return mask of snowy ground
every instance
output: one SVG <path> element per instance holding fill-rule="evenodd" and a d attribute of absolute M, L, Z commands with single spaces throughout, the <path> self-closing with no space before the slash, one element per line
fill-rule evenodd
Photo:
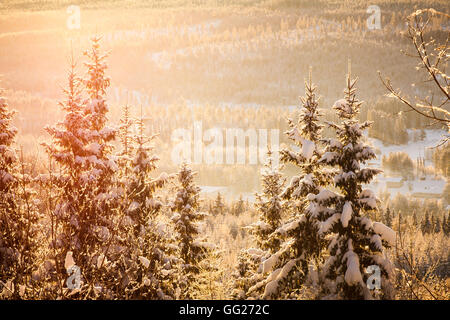
<path fill-rule="evenodd" d="M 400 176 L 389 176 L 382 173 L 370 184 L 370 188 L 376 193 L 384 191 L 387 189 L 391 197 L 395 197 L 399 193 L 416 197 L 421 197 L 425 195 L 428 197 L 436 197 L 442 193 L 446 184 L 445 178 L 438 176 L 426 176 L 424 180 L 419 179 L 411 180 L 405 180 Z M 445 132 L 441 130 L 425 130 L 426 135 L 425 139 L 421 141 L 411 142 L 401 145 L 384 145 L 380 140 L 368 137 L 368 141 L 377 149 L 382 153 L 378 155 L 376 160 L 371 161 L 371 166 L 381 168 L 381 159 L 383 155 L 389 155 L 389 153 L 402 151 L 407 153 L 414 162 L 418 157 L 425 158 L 425 166 L 433 166 L 432 160 L 426 155 L 431 153 L 431 148 L 437 145 Z M 413 132 L 409 130 L 410 135 Z"/>
<path fill-rule="evenodd" d="M 409 143 L 401 145 L 384 145 L 380 140 L 373 138 L 368 138 L 368 141 L 377 149 L 381 151 L 381 153 L 374 162 L 378 163 L 381 167 L 381 159 L 382 155 L 387 155 L 392 152 L 397 152 L 402 151 L 407 153 L 411 158 L 414 162 L 418 157 L 424 157 L 426 166 L 432 165 L 431 159 L 426 159 L 426 150 L 433 151 L 429 149 L 437 145 L 441 139 L 445 131 L 441 130 L 425 130 L 426 136 L 424 140 L 414 142 L 410 141 Z M 412 135 L 412 130 L 407 130 L 410 135 Z"/>

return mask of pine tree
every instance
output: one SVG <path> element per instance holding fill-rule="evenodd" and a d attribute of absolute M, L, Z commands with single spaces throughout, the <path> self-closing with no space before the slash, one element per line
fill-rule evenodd
<path fill-rule="evenodd" d="M 392 228 L 392 217 L 391 212 L 389 207 L 387 207 L 384 217 L 384 221 L 383 221 L 385 225 L 391 228 Z"/>
<path fill-rule="evenodd" d="M 435 215 L 433 212 L 431 215 L 431 220 L 430 233 L 435 233 L 436 219 Z"/>
<path fill-rule="evenodd" d="M 24 160 L 22 152 L 19 160 L 15 148 L 15 137 L 18 130 L 11 124 L 15 111 L 10 111 L 5 98 L 0 95 L 0 279 L 2 286 L 7 287 L 0 294 L 0 298 L 25 299 L 30 296 L 33 290 L 31 276 L 38 263 L 37 258 L 37 252 L 39 247 L 38 230 L 41 226 L 39 222 L 40 216 L 38 212 L 34 196 L 35 193 L 31 186 L 33 182 L 28 165 Z"/>
<path fill-rule="evenodd" d="M 436 217 L 435 222 L 434 226 L 433 224 L 434 233 L 438 233 L 441 232 L 441 222 L 439 218 L 440 217 Z"/>
<path fill-rule="evenodd" d="M 281 226 L 271 237 L 280 238 L 285 238 L 285 242 L 280 246 L 278 251 L 274 252 L 263 261 L 261 271 L 265 273 L 270 272 L 269 277 L 249 290 L 264 288 L 263 298 L 287 297 L 302 285 L 303 285 L 311 267 L 312 262 L 318 262 L 326 242 L 318 235 L 318 223 L 320 219 L 322 207 L 316 203 L 309 201 L 307 196 L 317 194 L 323 186 L 327 185 L 331 175 L 318 161 L 322 154 L 320 148 L 322 126 L 319 122 L 320 113 L 318 109 L 318 100 L 315 92 L 316 88 L 312 82 L 310 73 L 309 81 L 305 81 L 306 97 L 301 98 L 302 106 L 298 123 L 288 119 L 290 129 L 287 133 L 288 137 L 298 146 L 299 151 L 281 150 L 281 160 L 285 163 L 291 163 L 300 169 L 300 173 L 292 178 L 291 182 L 283 192 L 281 196 L 292 204 L 292 213 L 287 222 Z"/>
<path fill-rule="evenodd" d="M 176 251 L 168 225 L 158 218 L 163 205 L 156 193 L 160 189 L 166 184 L 170 177 L 165 172 L 156 178 L 151 178 L 150 174 L 157 169 L 158 156 L 151 154 L 153 148 L 150 144 L 155 136 L 147 137 L 144 133 L 145 127 L 142 112 L 139 120 L 134 121 L 130 116 L 128 107 L 125 107 L 119 136 L 122 143 L 121 162 L 120 160 L 123 179 L 122 185 L 125 190 L 125 196 L 121 203 L 121 210 L 122 214 L 118 245 L 124 248 L 117 255 L 116 269 L 120 270 L 116 277 L 120 281 L 111 284 L 118 297 L 126 297 L 130 299 L 144 298 L 149 299 L 176 299 L 177 268 L 178 260 L 175 256 Z M 137 133 L 133 136 L 130 129 L 137 124 Z"/>
<path fill-rule="evenodd" d="M 233 290 L 231 295 L 233 299 L 242 300 L 249 298 L 259 298 L 260 294 L 255 289 L 253 293 L 249 293 L 249 289 L 253 287 L 255 284 L 260 283 L 264 279 L 262 274 L 258 272 L 259 265 L 267 253 L 262 249 L 252 248 L 240 250 L 238 257 L 238 264 L 232 275 L 233 279 Z"/>
<path fill-rule="evenodd" d="M 274 167 L 273 160 L 273 153 L 268 149 L 267 156 L 267 161 L 262 171 L 262 186 L 263 190 L 262 194 L 256 194 L 256 201 L 255 206 L 261 218 L 255 223 L 248 227 L 250 231 L 254 236 L 259 249 L 273 253 L 277 252 L 280 247 L 280 238 L 273 233 L 281 226 L 281 220 L 284 208 L 284 204 L 281 198 L 281 194 L 285 181 L 278 169 Z"/>
<path fill-rule="evenodd" d="M 422 221 L 421 230 L 423 234 L 427 234 L 431 233 L 432 229 L 432 225 L 430 220 L 429 213 L 430 212 L 426 211 L 424 217 Z"/>
<path fill-rule="evenodd" d="M 57 218 L 61 228 L 54 246 L 60 250 L 56 259 L 61 269 L 69 265 L 63 261 L 69 256 L 73 258 L 71 262 L 80 268 L 86 290 L 93 294 L 98 286 L 95 282 L 100 282 L 105 273 L 96 267 L 104 255 L 105 243 L 111 240 L 111 233 L 117 224 L 116 203 L 119 197 L 118 190 L 113 189 L 117 165 L 112 152 L 113 148 L 111 142 L 115 139 L 116 130 L 107 126 L 107 115 L 108 109 L 105 98 L 107 88 L 110 82 L 105 75 L 106 65 L 106 56 L 100 52 L 99 38 L 93 38 L 91 51 L 85 51 L 87 72 L 86 80 L 79 78 L 75 72 L 75 64 L 72 60 L 68 86 L 64 91 L 66 98 L 60 105 L 65 112 L 65 119 L 54 126 L 45 128 L 52 138 L 52 143 L 45 145 L 47 153 L 58 164 L 60 173 L 51 182 L 59 192 L 58 202 L 53 213 Z M 87 100 L 83 97 L 87 93 Z"/>
<path fill-rule="evenodd" d="M 279 168 L 275 167 L 273 159 L 273 154 L 269 148 L 267 155 L 267 160 L 262 171 L 262 194 L 256 194 L 256 201 L 255 206 L 260 217 L 258 221 L 252 224 L 247 227 L 252 235 L 257 245 L 257 248 L 244 249 L 239 253 L 237 270 L 233 273 L 234 279 L 234 285 L 233 297 L 237 299 L 243 299 L 249 296 L 258 297 L 260 293 L 255 290 L 248 294 L 249 289 L 259 282 L 263 281 L 263 274 L 258 274 L 258 269 L 262 260 L 277 252 L 280 249 L 281 239 L 276 231 L 281 225 L 282 215 L 286 208 L 281 197 L 285 181 L 279 171 Z M 257 286 L 258 289 L 262 288 L 262 284 Z"/>
<path fill-rule="evenodd" d="M 15 192 L 18 187 L 17 178 L 14 176 L 17 171 L 18 165 L 16 152 L 13 147 L 15 137 L 17 133 L 17 129 L 11 125 L 15 111 L 9 111 L 8 105 L 5 98 L 0 96 L 0 183 L 0 263 L 0 279 L 5 283 L 12 275 L 14 266 L 17 262 L 15 258 L 15 249 L 21 240 L 19 236 L 20 235 L 19 226 L 15 224 L 21 220 L 16 217 L 17 209 L 17 205 L 15 197 Z M 10 225 L 14 223 L 14 226 Z"/>
<path fill-rule="evenodd" d="M 214 213 L 215 215 L 222 214 L 220 215 L 224 214 L 225 210 L 225 205 L 223 201 L 223 198 L 220 192 L 218 192 L 214 204 Z"/>
<path fill-rule="evenodd" d="M 418 227 L 418 223 L 416 211 L 415 210 L 413 211 L 412 220 L 414 228 L 417 228 Z"/>
<path fill-rule="evenodd" d="M 375 158 L 375 154 L 371 147 L 363 143 L 363 131 L 370 126 L 369 122 L 359 123 L 357 118 L 362 102 L 358 101 L 356 97 L 355 80 L 351 80 L 349 72 L 347 79 L 347 87 L 345 91 L 345 99 L 338 100 L 333 106 L 342 122 L 338 124 L 329 122 L 328 125 L 335 130 L 337 138 L 328 140 L 325 152 L 321 159 L 321 163 L 336 167 L 338 171 L 334 177 L 334 187 L 341 193 L 336 193 L 325 189 L 313 197 L 320 205 L 327 206 L 329 210 L 320 226 L 320 234 L 330 234 L 332 238 L 329 247 L 330 256 L 326 260 L 322 272 L 325 281 L 324 294 L 330 294 L 333 298 L 354 299 L 369 299 L 379 296 L 383 298 L 390 298 L 392 293 L 390 282 L 392 274 L 392 266 L 386 255 L 384 248 L 395 244 L 395 232 L 384 224 L 377 222 L 372 222 L 364 213 L 377 209 L 377 201 L 372 191 L 368 189 L 363 189 L 363 184 L 368 184 L 380 170 L 369 167 L 365 165 L 368 160 Z M 381 273 L 381 292 L 370 292 L 366 284 L 369 276 L 363 272 L 371 265 L 378 267 Z"/>
<path fill-rule="evenodd" d="M 121 152 L 119 154 L 118 164 L 124 171 L 121 176 L 126 179 L 127 179 L 129 173 L 129 169 L 128 165 L 131 160 L 131 156 L 133 149 L 133 137 L 131 133 L 132 129 L 136 122 L 131 118 L 129 105 L 127 103 L 123 108 L 123 114 L 120 120 L 120 124 L 118 134 L 118 138 L 120 141 L 122 148 Z"/>
<path fill-rule="evenodd" d="M 152 147 L 148 145 L 154 138 L 154 136 L 147 137 L 144 133 L 144 120 L 141 116 L 137 123 L 138 127 L 138 132 L 134 137 L 134 156 L 130 164 L 132 173 L 128 188 L 128 197 L 134 210 L 129 211 L 136 229 L 137 234 L 143 232 L 137 228 L 144 226 L 150 217 L 154 217 L 158 213 L 162 206 L 161 202 L 154 198 L 154 194 L 158 189 L 162 188 L 169 178 L 168 174 L 162 173 L 157 179 L 151 179 L 148 175 L 158 168 L 156 162 L 160 159 L 155 155 L 150 154 Z"/>
<path fill-rule="evenodd" d="M 178 185 L 175 197 L 170 205 L 173 214 L 172 219 L 176 233 L 176 237 L 179 250 L 179 255 L 183 262 L 182 271 L 186 276 L 182 295 L 187 298 L 191 297 L 192 293 L 190 287 L 195 280 L 194 275 L 200 273 L 202 261 L 210 257 L 214 246 L 206 241 L 205 237 L 200 237 L 200 223 L 206 218 L 207 214 L 203 212 L 199 212 L 200 204 L 199 196 L 200 188 L 194 183 L 194 177 L 196 173 L 191 170 L 186 163 L 183 163 L 178 173 Z"/>
<path fill-rule="evenodd" d="M 448 236 L 450 233 L 450 217 L 446 216 L 444 212 L 444 214 L 442 228 L 445 235 Z"/>

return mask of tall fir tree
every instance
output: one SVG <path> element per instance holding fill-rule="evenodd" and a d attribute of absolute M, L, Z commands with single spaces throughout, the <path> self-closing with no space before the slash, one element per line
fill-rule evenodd
<path fill-rule="evenodd" d="M 384 216 L 383 223 L 387 226 L 391 228 L 392 228 L 392 217 L 393 219 L 389 205 L 386 209 Z"/>
<path fill-rule="evenodd" d="M 178 260 L 175 255 L 176 249 L 167 224 L 158 218 L 163 205 L 156 192 L 169 181 L 170 176 L 162 172 L 159 177 L 152 179 L 151 175 L 157 168 L 158 157 L 152 153 L 153 147 L 151 143 L 154 136 L 147 137 L 144 132 L 145 128 L 144 120 L 141 108 L 141 117 L 136 122 L 131 118 L 129 108 L 125 107 L 119 136 L 122 144 L 121 161 L 121 173 L 124 178 L 121 185 L 125 190 L 124 198 L 121 202 L 121 211 L 123 215 L 119 232 L 118 243 L 123 249 L 117 252 L 116 263 L 120 273 L 116 276 L 119 280 L 116 284 L 115 291 L 118 297 L 156 299 L 176 299 L 177 268 Z M 131 129 L 137 124 L 137 134 L 131 135 Z"/>
<path fill-rule="evenodd" d="M 20 237 L 20 226 L 16 224 L 21 221 L 17 215 L 16 191 L 18 187 L 18 183 L 15 175 L 18 170 L 18 164 L 16 152 L 14 148 L 15 137 L 18 129 L 11 125 L 15 111 L 10 111 L 5 98 L 0 95 L 0 176 L 0 270 L 0 279 L 4 284 L 12 275 L 13 269 L 17 263 L 16 256 L 16 248 L 21 240 Z"/>
<path fill-rule="evenodd" d="M 441 232 L 441 222 L 439 218 L 439 216 L 437 216 L 435 220 L 435 224 L 433 225 L 434 233 L 437 233 Z"/>
<path fill-rule="evenodd" d="M 280 196 L 290 202 L 291 215 L 286 223 L 280 226 L 271 237 L 285 240 L 277 251 L 265 257 L 261 265 L 260 271 L 267 276 L 248 291 L 263 290 L 261 297 L 266 298 L 289 298 L 304 285 L 307 278 L 314 279 L 314 274 L 311 278 L 308 271 L 312 270 L 312 264 L 318 264 L 326 242 L 318 234 L 318 224 L 321 218 L 320 207 L 308 200 L 307 195 L 318 193 L 322 187 L 328 184 L 331 178 L 331 172 L 323 167 L 319 162 L 322 152 L 320 148 L 322 126 L 319 122 L 320 113 L 318 109 L 318 99 L 315 92 L 316 88 L 312 82 L 310 73 L 309 80 L 305 82 L 306 96 L 301 98 L 302 105 L 298 121 L 288 120 L 289 129 L 286 133 L 300 151 L 293 151 L 286 149 L 281 151 L 281 161 L 287 164 L 293 164 L 300 169 L 300 173 L 292 178 L 289 184 Z"/>
<path fill-rule="evenodd" d="M 372 222 L 365 213 L 377 209 L 377 200 L 372 191 L 368 189 L 363 189 L 363 185 L 368 184 L 380 170 L 366 166 L 367 161 L 376 157 L 372 148 L 363 142 L 363 131 L 371 126 L 369 122 L 359 123 L 357 117 L 362 103 L 356 97 L 355 80 L 351 80 L 350 71 L 347 77 L 347 87 L 345 91 L 345 98 L 337 101 L 333 106 L 341 120 L 340 124 L 331 122 L 327 123 L 336 133 L 336 138 L 326 140 L 326 149 L 320 161 L 323 164 L 335 167 L 337 171 L 334 177 L 334 187 L 339 193 L 324 189 L 318 194 L 311 197 L 320 204 L 330 208 L 321 224 L 319 232 L 323 235 L 330 234 L 329 256 L 325 263 L 321 274 L 325 282 L 323 293 L 328 297 L 348 299 L 354 299 L 391 298 L 393 294 L 391 280 L 393 269 L 384 249 L 395 244 L 395 232 L 384 224 L 377 222 Z M 372 266 L 379 268 L 381 279 L 380 291 L 370 291 L 366 283 L 369 279 L 369 275 L 365 273 L 365 269 Z"/>
<path fill-rule="evenodd" d="M 176 232 L 176 239 L 179 249 L 179 255 L 183 262 L 181 268 L 182 273 L 186 276 L 181 284 L 182 288 L 182 296 L 188 298 L 192 298 L 192 288 L 190 288 L 196 279 L 195 275 L 201 271 L 203 261 L 210 257 L 214 246 L 206 241 L 206 238 L 200 236 L 201 230 L 201 224 L 208 214 L 199 211 L 200 207 L 200 202 L 199 198 L 200 188 L 194 183 L 194 177 L 196 173 L 192 171 L 186 163 L 183 163 L 177 175 L 178 181 L 175 197 L 169 205 L 173 214 L 171 218 Z"/>
<path fill-rule="evenodd" d="M 417 228 L 418 227 L 418 223 L 416 211 L 414 209 L 412 216 L 412 221 L 414 228 Z"/>
<path fill-rule="evenodd" d="M 233 297 L 237 299 L 242 299 L 247 298 L 249 289 L 258 282 L 263 280 L 262 274 L 258 274 L 258 269 L 262 260 L 275 253 L 280 249 L 281 239 L 276 231 L 281 225 L 282 217 L 286 208 L 281 196 L 285 182 L 285 180 L 274 163 L 273 154 L 269 149 L 267 153 L 267 160 L 262 171 L 262 194 L 256 194 L 256 201 L 255 205 L 256 209 L 259 214 L 259 220 L 245 228 L 250 231 L 255 241 L 257 248 L 244 249 L 239 253 L 237 268 L 233 274 Z M 258 297 L 259 293 L 255 291 L 248 296 Z M 259 285 L 258 289 L 262 288 Z"/>
<path fill-rule="evenodd" d="M 53 213 L 57 218 L 61 228 L 54 245 L 60 250 L 56 259 L 61 269 L 68 269 L 74 265 L 80 268 L 82 276 L 82 289 L 94 294 L 104 273 L 96 267 L 104 252 L 104 243 L 111 241 L 111 233 L 117 223 L 116 204 L 119 198 L 118 190 L 113 189 L 117 165 L 112 150 L 112 143 L 116 135 L 116 130 L 106 125 L 108 109 L 105 97 L 110 81 L 105 75 L 106 65 L 106 55 L 100 52 L 100 38 L 92 38 L 92 49 L 85 52 L 88 61 L 84 64 L 87 69 L 85 80 L 75 74 L 75 64 L 72 60 L 68 86 L 64 91 L 67 98 L 59 104 L 65 112 L 64 120 L 54 126 L 45 128 L 52 138 L 52 143 L 45 144 L 46 151 L 59 167 L 59 174 L 54 176 L 53 185 L 59 189 L 58 201 Z"/>
<path fill-rule="evenodd" d="M 442 228 L 445 235 L 448 236 L 450 233 L 450 218 L 448 215 L 447 218 L 445 213 L 444 212 Z"/>
<path fill-rule="evenodd" d="M 283 200 L 281 199 L 281 195 L 285 181 L 281 174 L 274 164 L 272 151 L 268 150 L 267 155 L 267 161 L 261 173 L 262 175 L 262 194 L 257 193 L 255 205 L 256 209 L 260 216 L 259 220 L 255 223 L 249 226 L 248 228 L 255 238 L 258 248 L 267 252 L 274 253 L 278 251 L 280 247 L 280 237 L 276 236 L 274 233 L 281 225 L 282 218 L 285 207 Z"/>
<path fill-rule="evenodd" d="M 218 191 L 217 196 L 214 202 L 214 214 L 216 215 L 221 214 L 221 215 L 225 213 L 225 206 L 223 198 L 220 192 L 219 193 Z"/>
<path fill-rule="evenodd" d="M 422 233 L 424 234 L 428 234 L 432 232 L 432 225 L 430 219 L 429 212 L 427 211 L 425 211 L 425 214 L 422 220 L 421 229 Z"/>

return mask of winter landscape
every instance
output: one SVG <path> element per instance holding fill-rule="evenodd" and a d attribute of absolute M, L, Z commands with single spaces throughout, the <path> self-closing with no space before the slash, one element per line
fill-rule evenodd
<path fill-rule="evenodd" d="M 445 0 L 355 1 L 333 0 L 248 0 L 82 1 L 12 0 L 0 3 L 0 300 L 166 300 L 289 300 L 379 299 L 384 300 L 450 300 L 450 102 L 448 66 L 450 31 L 450 3 Z"/>

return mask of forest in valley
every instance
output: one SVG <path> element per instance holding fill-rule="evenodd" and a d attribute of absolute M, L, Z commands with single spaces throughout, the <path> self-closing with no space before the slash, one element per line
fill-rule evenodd
<path fill-rule="evenodd" d="M 10 1 L 0 3 L 0 290 L 0 300 L 438 300 L 450 299 L 450 103 L 448 67 L 450 27 L 449 6 L 446 0 L 395 1 L 316 1 L 266 0 L 194 1 L 180 0 L 128 2 L 124 1 Z"/>

